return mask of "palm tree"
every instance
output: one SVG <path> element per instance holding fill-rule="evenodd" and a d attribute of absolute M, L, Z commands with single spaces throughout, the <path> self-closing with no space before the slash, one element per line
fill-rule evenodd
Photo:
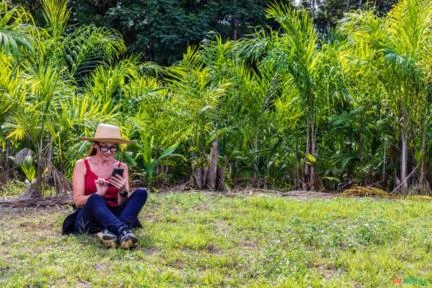
<path fill-rule="evenodd" d="M 341 31 L 347 35 L 354 56 L 380 71 L 377 78 L 383 89 L 385 97 L 384 101 L 395 116 L 395 126 L 399 132 L 401 143 L 400 170 L 400 184 L 405 193 L 408 187 L 408 164 L 409 146 L 412 141 L 412 132 L 418 126 L 423 135 L 420 162 L 424 162 L 426 137 L 425 128 L 429 108 L 428 99 L 428 86 L 431 80 L 430 70 L 432 55 L 432 2 L 425 0 L 402 0 L 392 9 L 386 17 L 380 18 L 371 11 L 358 12 L 349 14 L 342 22 Z"/>
<path fill-rule="evenodd" d="M 285 80 L 298 97 L 298 102 L 304 110 L 306 121 L 306 139 L 303 189 L 314 189 L 317 181 L 315 169 L 316 161 L 318 115 L 320 109 L 325 110 L 326 105 L 335 99 L 338 89 L 323 89 L 323 84 L 332 85 L 332 78 L 338 64 L 328 61 L 327 53 L 331 53 L 333 47 L 320 42 L 317 32 L 315 31 L 311 17 L 306 10 L 295 10 L 283 4 L 272 4 L 267 10 L 267 16 L 272 19 L 276 20 L 282 29 L 283 34 L 273 32 L 271 35 L 273 44 L 270 47 L 266 61 L 270 66 L 269 70 L 279 71 Z M 287 94 L 292 95 L 292 92 Z"/>
<path fill-rule="evenodd" d="M 223 154 L 227 162 L 234 163 L 234 173 L 239 174 L 237 170 L 253 170 L 253 185 L 259 185 L 259 175 L 265 169 L 269 160 L 267 155 L 269 143 L 264 140 L 266 136 L 272 135 L 273 125 L 274 103 L 278 96 L 281 84 L 278 74 L 258 62 L 250 52 L 259 53 L 255 46 L 251 50 L 248 41 L 228 41 L 224 43 L 218 35 L 215 41 L 206 43 L 202 48 L 202 58 L 207 67 L 211 69 L 212 81 L 219 84 L 229 83 L 226 92 L 222 97 L 217 109 L 219 115 L 217 121 L 217 137 L 213 143 L 214 148 L 219 146 L 218 139 L 222 139 Z"/>
<path fill-rule="evenodd" d="M 59 192 L 65 192 L 67 182 L 55 165 L 56 159 L 58 167 L 64 167 L 62 160 L 69 158 L 64 154 L 72 155 L 77 152 L 70 146 L 64 144 L 78 137 L 83 132 L 92 128 L 100 121 L 112 117 L 117 108 L 106 93 L 102 95 L 93 94 L 90 88 L 94 88 L 94 85 L 77 88 L 76 79 L 86 83 L 86 78 L 100 71 L 96 68 L 102 65 L 106 66 L 113 62 L 124 50 L 125 45 L 117 33 L 109 34 L 110 30 L 91 27 L 83 27 L 67 35 L 66 29 L 70 11 L 67 7 L 68 1 L 62 0 L 43 0 L 42 5 L 45 19 L 48 25 L 44 28 L 33 27 L 30 31 L 35 33 L 30 37 L 32 50 L 28 49 L 17 58 L 13 58 L 5 68 L 6 75 L 14 75 L 4 78 L 2 87 L 13 87 L 13 81 L 19 80 L 19 89 L 13 93 L 11 97 L 2 99 L 11 99 L 9 104 L 1 105 L 8 111 L 3 116 L 3 134 L 18 148 L 25 146 L 32 149 L 36 155 L 37 165 L 35 181 L 27 192 L 27 196 L 39 197 L 43 195 L 45 180 L 49 178 L 62 184 L 57 186 Z M 9 109 L 10 105 L 15 109 Z"/>
<path fill-rule="evenodd" d="M 228 83 L 220 83 L 212 81 L 212 70 L 204 65 L 199 49 L 188 48 L 182 61 L 176 65 L 167 69 L 167 82 L 169 87 L 169 91 L 173 94 L 173 99 L 172 104 L 179 108 L 178 121 L 182 121 L 189 131 L 193 149 L 191 149 L 192 159 L 192 165 L 195 182 L 199 189 L 205 188 L 207 182 L 208 174 L 207 146 L 212 137 L 216 135 L 217 130 L 218 106 L 220 99 L 225 93 Z"/>

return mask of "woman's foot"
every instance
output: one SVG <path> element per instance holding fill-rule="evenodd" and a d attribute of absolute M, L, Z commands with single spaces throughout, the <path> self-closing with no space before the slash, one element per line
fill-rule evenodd
<path fill-rule="evenodd" d="M 106 229 L 97 233 L 96 232 L 96 237 L 103 243 L 106 248 L 117 248 L 118 244 L 119 244 L 117 235 L 116 235 L 108 230 L 109 229 Z"/>
<path fill-rule="evenodd" d="M 130 249 L 135 248 L 138 242 L 138 240 L 134 233 L 129 229 L 123 229 L 119 234 L 118 238 L 120 243 L 120 247 L 126 249 Z"/>

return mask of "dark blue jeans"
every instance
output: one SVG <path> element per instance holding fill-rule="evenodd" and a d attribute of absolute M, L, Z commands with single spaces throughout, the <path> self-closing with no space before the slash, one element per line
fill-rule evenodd
<path fill-rule="evenodd" d="M 75 230 L 79 233 L 95 233 L 105 228 L 112 232 L 112 233 L 119 234 L 122 229 L 130 229 L 135 226 L 141 226 L 138 220 L 138 215 L 148 198 L 148 191 L 144 188 L 139 188 L 134 191 L 126 202 L 118 207 L 109 207 L 106 202 L 106 201 L 102 196 L 95 194 L 91 195 L 87 200 L 86 204 L 79 211 L 75 220 Z"/>

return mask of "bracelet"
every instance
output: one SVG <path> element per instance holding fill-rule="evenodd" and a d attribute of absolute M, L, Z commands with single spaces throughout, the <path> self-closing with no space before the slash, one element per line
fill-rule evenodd
<path fill-rule="evenodd" d="M 123 191 L 119 191 L 119 195 L 122 197 L 127 197 L 129 193 L 127 190 L 121 190 Z"/>

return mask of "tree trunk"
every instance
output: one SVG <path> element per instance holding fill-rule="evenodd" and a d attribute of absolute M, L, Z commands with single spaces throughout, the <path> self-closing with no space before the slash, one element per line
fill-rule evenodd
<path fill-rule="evenodd" d="M 254 162 L 254 169 L 253 184 L 256 188 L 258 186 L 259 170 L 258 159 L 259 161 L 257 152 L 258 150 L 258 134 L 257 129 L 255 129 L 254 134 L 254 147 L 256 160 Z"/>
<path fill-rule="evenodd" d="M 305 162 L 304 165 L 304 170 L 303 185 L 302 185 L 304 190 L 308 190 L 308 185 L 310 177 L 310 165 Z M 310 149 L 310 128 L 309 117 L 307 120 L 307 132 L 306 143 L 305 156 L 309 153 Z"/>
<path fill-rule="evenodd" d="M 216 189 L 220 191 L 224 191 L 225 189 L 225 171 L 223 167 L 219 167 L 217 170 L 217 185 Z"/>
<path fill-rule="evenodd" d="M 42 194 L 43 185 L 42 176 L 44 167 L 43 162 L 43 143 L 42 138 L 39 144 L 39 148 L 37 152 L 38 154 L 36 168 L 37 166 L 36 177 L 36 186 L 31 195 L 30 196 L 34 198 L 39 198 Z"/>
<path fill-rule="evenodd" d="M 210 190 L 215 190 L 217 187 L 217 182 L 216 184 L 217 179 L 218 159 L 219 154 L 218 151 L 218 142 L 216 139 L 212 144 L 210 152 L 210 160 L 208 174 L 208 178 L 207 185 Z"/>
<path fill-rule="evenodd" d="M 34 199 L 39 198 L 41 197 L 37 197 L 38 193 L 37 188 L 39 184 L 37 180 L 39 179 L 35 178 L 34 181 L 32 181 L 26 190 L 20 197 L 25 198 L 32 198 Z"/>
<path fill-rule="evenodd" d="M 311 116 L 308 116 L 307 123 L 307 136 L 305 156 L 309 154 L 315 157 L 315 145 L 316 147 L 315 140 L 316 136 L 315 135 L 313 120 Z M 308 190 L 313 190 L 315 185 L 315 171 L 313 165 L 309 164 L 305 161 L 305 172 L 303 184 L 303 189 Z"/>
<path fill-rule="evenodd" d="M 47 166 L 49 154 L 50 152 L 48 151 L 47 156 L 45 150 L 50 148 L 49 146 L 51 141 L 49 138 L 47 146 L 44 147 L 44 142 L 43 137 L 40 138 L 39 147 L 37 153 L 37 163 L 36 168 L 37 166 L 36 177 L 36 183 L 35 188 L 32 192 L 31 197 L 36 198 L 40 198 L 42 197 L 46 182 L 43 175 L 45 170 Z"/>
<path fill-rule="evenodd" d="M 200 190 L 204 189 L 217 190 L 221 191 L 225 190 L 225 183 L 224 181 L 225 177 L 223 168 L 218 167 L 219 153 L 219 144 L 217 140 L 212 142 L 210 154 L 210 159 L 209 166 L 201 167 L 195 167 L 193 171 L 193 178 L 195 186 Z M 207 157 L 203 152 L 202 157 Z"/>
<path fill-rule="evenodd" d="M 234 40 L 234 41 L 238 39 L 238 22 L 239 22 L 237 18 L 235 16 L 232 20 L 232 30 L 233 28 L 232 35 L 232 40 Z"/>
<path fill-rule="evenodd" d="M 9 168 L 10 170 L 9 163 L 10 143 L 7 139 L 6 142 L 6 147 L 5 156 L 5 160 L 3 168 L 4 169 L 3 174 L 3 181 L 6 182 L 9 180 Z"/>
<path fill-rule="evenodd" d="M 312 123 L 311 136 L 311 140 L 310 144 L 311 148 L 310 154 L 314 156 L 312 157 L 316 157 L 316 133 L 313 121 Z M 310 168 L 310 181 L 309 186 L 311 190 L 314 190 L 316 185 L 316 176 L 315 172 L 314 165 L 311 165 Z"/>
<path fill-rule="evenodd" d="M 200 168 L 196 168 L 194 173 L 195 177 L 195 183 L 198 189 L 201 190 L 205 188 L 207 184 L 208 172 L 208 168 L 206 167 L 198 167 Z"/>
<path fill-rule="evenodd" d="M 207 185 L 208 173 L 208 167 L 203 167 L 202 170 L 202 180 L 203 178 L 202 186 L 204 189 Z"/>
<path fill-rule="evenodd" d="M 300 190 L 301 186 L 301 180 L 302 182 L 301 175 L 301 160 L 300 153 L 297 153 L 300 151 L 299 138 L 299 137 L 296 133 L 295 138 L 296 136 L 295 141 L 296 160 L 296 169 L 295 178 L 296 176 L 295 183 L 295 187 L 299 188 Z"/>
<path fill-rule="evenodd" d="M 191 180 L 193 184 L 196 188 L 200 190 L 203 189 L 203 180 L 204 182 L 203 175 L 203 168 L 199 166 L 193 165 L 192 166 L 191 177 L 192 178 Z M 192 152 L 191 155 L 192 163 L 198 163 L 199 161 L 199 156 L 196 156 L 194 152 Z"/>
<path fill-rule="evenodd" d="M 387 138 L 385 138 L 384 146 L 383 157 L 383 164 L 382 177 L 382 181 L 383 185 L 386 185 L 387 187 L 386 181 L 385 183 L 386 179 L 385 177 L 386 175 L 386 160 L 387 156 L 386 158 L 387 150 Z M 363 159 L 362 157 L 361 159 Z"/>
<path fill-rule="evenodd" d="M 425 173 L 424 169 L 424 165 L 426 154 L 426 130 L 425 128 L 423 129 L 422 138 L 421 153 L 421 157 L 420 162 L 421 160 L 420 167 L 420 177 L 419 182 L 421 194 L 425 193 L 424 192 L 424 186 L 425 188 L 424 182 L 425 176 L 424 178 Z"/>
<path fill-rule="evenodd" d="M 194 179 L 195 184 L 199 190 L 203 189 L 203 181 L 202 172 L 202 168 L 196 168 L 194 172 Z"/>
<path fill-rule="evenodd" d="M 402 186 L 401 184 L 402 192 L 402 193 L 406 193 L 408 188 L 407 177 L 407 171 L 408 151 L 408 140 L 407 131 L 403 129 L 401 137 L 402 145 L 400 169 L 401 169 L 401 178 Z"/>
<path fill-rule="evenodd" d="M 231 24 L 232 28 L 232 40 L 237 40 L 238 38 L 238 30 L 239 22 L 237 17 L 233 15 L 232 18 Z M 237 2 L 238 1 L 234 0 L 233 5 L 234 9 L 236 8 L 236 4 Z"/>

